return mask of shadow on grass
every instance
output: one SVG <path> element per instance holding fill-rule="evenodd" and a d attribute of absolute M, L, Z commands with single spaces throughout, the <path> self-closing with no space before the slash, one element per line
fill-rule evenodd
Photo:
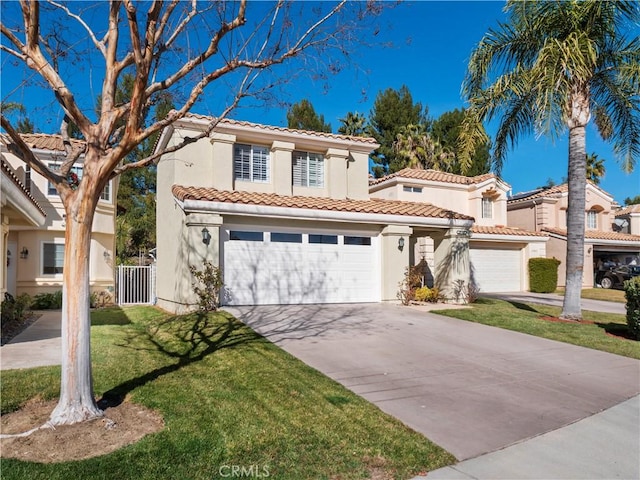
<path fill-rule="evenodd" d="M 102 309 L 95 309 L 91 311 L 91 326 L 121 325 L 126 325 L 132 323 L 123 309 L 119 307 L 109 307 Z"/>
<path fill-rule="evenodd" d="M 632 334 L 629 330 L 627 325 L 618 323 L 596 323 L 597 327 L 604 329 L 606 333 L 610 335 L 615 337 L 629 340 L 638 341 Z"/>
<path fill-rule="evenodd" d="M 507 303 L 511 304 L 514 308 L 535 313 L 540 313 L 539 310 L 528 304 L 523 303 L 514 301 L 507 301 Z"/>
<path fill-rule="evenodd" d="M 105 392 L 97 405 L 102 409 L 120 405 L 128 393 L 165 375 L 172 373 L 201 360 L 218 351 L 263 339 L 263 337 L 244 325 L 231 315 L 224 312 L 214 314 L 198 313 L 182 316 L 173 316 L 156 324 L 150 325 L 144 333 L 129 336 L 126 343 L 119 346 L 141 350 L 159 351 L 163 356 L 176 360 L 176 362 L 150 371 L 144 374 L 126 381 Z"/>

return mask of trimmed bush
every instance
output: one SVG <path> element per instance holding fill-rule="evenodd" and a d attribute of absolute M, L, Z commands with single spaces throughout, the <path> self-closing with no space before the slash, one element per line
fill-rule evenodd
<path fill-rule="evenodd" d="M 529 261 L 529 269 L 530 291 L 536 293 L 550 293 L 555 291 L 557 287 L 558 277 L 558 267 L 561 262 L 554 258 L 531 258 Z"/>
<path fill-rule="evenodd" d="M 430 288 L 426 286 L 415 289 L 414 297 L 416 301 L 423 302 L 436 303 L 441 299 L 441 295 L 437 287 Z"/>
<path fill-rule="evenodd" d="M 626 300 L 626 311 L 627 309 L 626 318 L 629 332 L 636 340 L 640 340 L 640 277 L 636 277 L 624 283 L 625 296 Z"/>
<path fill-rule="evenodd" d="M 61 290 L 51 293 L 43 293 L 35 295 L 31 308 L 37 310 L 48 310 L 53 309 L 53 310 L 62 308 L 62 291 Z"/>

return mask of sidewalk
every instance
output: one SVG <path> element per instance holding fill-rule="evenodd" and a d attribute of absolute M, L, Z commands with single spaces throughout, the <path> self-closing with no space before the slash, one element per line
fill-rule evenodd
<path fill-rule="evenodd" d="M 525 303 L 535 303 L 562 307 L 564 297 L 554 293 L 545 294 L 541 293 L 523 292 L 506 292 L 502 293 L 483 293 L 482 296 L 504 300 Z M 581 308 L 585 310 L 608 313 L 612 313 L 626 315 L 626 307 L 624 303 L 604 301 L 602 300 L 584 299 L 581 299 Z"/>
<path fill-rule="evenodd" d="M 60 365 L 61 361 L 61 311 L 40 311 L 41 316 L 38 320 L 4 346 L 0 347 L 0 370 L 27 368 L 52 365 Z"/>

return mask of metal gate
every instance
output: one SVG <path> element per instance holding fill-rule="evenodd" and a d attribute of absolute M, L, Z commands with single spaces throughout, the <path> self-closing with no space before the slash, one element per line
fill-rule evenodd
<path fill-rule="evenodd" d="M 118 305 L 151 304 L 156 304 L 156 294 L 155 290 L 156 280 L 156 266 L 153 264 L 148 266 L 133 266 L 119 265 L 117 268 L 117 280 L 116 284 Z"/>

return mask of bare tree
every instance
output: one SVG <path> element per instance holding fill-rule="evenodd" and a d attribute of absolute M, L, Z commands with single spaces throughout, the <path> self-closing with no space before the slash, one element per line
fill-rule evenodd
<path fill-rule="evenodd" d="M 29 166 L 55 185 L 60 195 L 66 214 L 62 326 L 62 372 L 60 401 L 50 417 L 51 425 L 72 424 L 103 415 L 94 399 L 90 353 L 89 256 L 92 221 L 99 196 L 109 180 L 126 170 L 143 166 L 210 134 L 216 124 L 245 99 L 264 100 L 288 73 L 274 67 L 284 64 L 298 65 L 298 71 L 323 73 L 340 70 L 335 62 L 347 55 L 351 44 L 358 38 L 357 25 L 381 12 L 381 7 L 372 3 L 319 2 L 312 5 L 280 1 L 268 3 L 239 0 L 234 2 L 158 1 L 139 3 L 129 0 L 91 3 L 22 1 L 2 3 L 1 50 L 43 81 L 43 85 L 52 92 L 64 115 L 60 131 L 68 152 L 58 171 L 52 170 L 32 152 L 8 119 L 2 114 L 1 124 L 13 142 L 13 147 Z M 217 98 L 229 97 L 217 107 L 216 120 L 200 133 L 136 162 L 121 162 L 136 146 L 175 121 L 185 116 L 214 84 Z M 166 91 L 174 92 L 177 107 L 164 118 L 145 126 L 145 111 Z M 98 114 L 90 105 L 81 106 L 78 85 L 95 84 L 96 71 L 101 71 Z M 132 74 L 134 78 L 130 99 L 123 101 L 117 98 L 118 83 L 124 74 Z M 75 125 L 84 139 L 84 148 L 72 148 L 68 132 L 71 124 Z M 80 181 L 72 174 L 72 167 L 80 160 L 83 164 L 83 175 Z M 79 81 L 82 65 L 91 65 L 87 77 Z"/>

